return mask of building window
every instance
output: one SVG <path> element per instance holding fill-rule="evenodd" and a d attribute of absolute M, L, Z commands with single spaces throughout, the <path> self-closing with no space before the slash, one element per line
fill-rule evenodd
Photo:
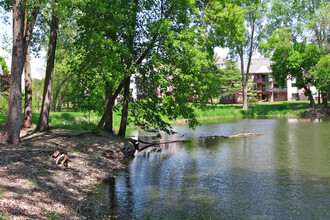
<path fill-rule="evenodd" d="M 292 87 L 296 87 L 296 83 L 292 83 L 291 85 Z"/>
<path fill-rule="evenodd" d="M 280 98 L 280 94 L 275 94 L 275 98 Z"/>
<path fill-rule="evenodd" d="M 299 96 L 298 93 L 292 93 L 292 99 L 295 100 L 299 100 Z"/>

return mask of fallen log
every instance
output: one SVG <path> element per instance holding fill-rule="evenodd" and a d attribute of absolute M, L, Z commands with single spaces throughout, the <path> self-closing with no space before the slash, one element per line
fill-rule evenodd
<path fill-rule="evenodd" d="M 140 139 L 136 140 L 132 139 L 128 139 L 135 145 L 136 148 L 139 152 L 153 146 L 166 144 L 182 142 L 189 142 L 189 140 L 180 140 L 170 141 L 156 142 L 152 143 L 144 141 Z M 238 138 L 252 136 L 264 135 L 261 133 L 240 133 L 242 134 L 238 134 L 227 136 L 212 136 L 200 137 L 203 138 L 209 139 L 226 138 Z M 139 147 L 139 143 L 145 144 L 147 145 L 140 148 Z"/>
<path fill-rule="evenodd" d="M 173 143 L 184 142 L 189 142 L 189 140 L 181 140 L 169 141 L 157 142 L 151 143 L 138 139 L 137 141 L 147 145 L 141 148 L 136 149 L 139 151 L 139 152 L 143 150 L 152 146 L 167 144 Z"/>
<path fill-rule="evenodd" d="M 253 136 L 264 135 L 261 133 L 243 133 L 241 134 L 231 135 L 226 138 L 237 138 L 244 137 Z"/>
<path fill-rule="evenodd" d="M 243 133 L 234 135 L 226 136 L 209 136 L 203 137 L 209 139 L 224 138 L 238 138 L 252 136 L 264 135 L 261 133 Z"/>

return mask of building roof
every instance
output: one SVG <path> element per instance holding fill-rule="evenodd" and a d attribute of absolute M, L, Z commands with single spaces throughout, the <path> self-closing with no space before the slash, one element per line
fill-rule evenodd
<path fill-rule="evenodd" d="M 252 58 L 251 61 L 250 69 L 250 73 L 271 73 L 270 65 L 271 63 L 270 58 Z M 224 64 L 226 60 L 226 58 L 220 57 L 216 57 L 216 63 L 214 64 L 219 65 Z M 241 62 L 237 62 L 237 68 L 239 69 L 241 68 L 240 63 Z M 247 62 L 244 62 L 244 67 L 246 71 L 247 66 Z"/>
<path fill-rule="evenodd" d="M 227 59 L 223 57 L 215 57 L 216 63 L 215 61 L 215 65 L 224 64 Z"/>
<path fill-rule="evenodd" d="M 270 68 L 271 61 L 270 58 L 252 58 L 251 60 L 250 71 L 249 71 L 251 74 L 256 73 L 270 73 L 272 72 Z M 247 62 L 244 62 L 244 67 L 246 72 L 247 65 Z M 239 61 L 238 66 L 240 69 L 240 63 Z"/>

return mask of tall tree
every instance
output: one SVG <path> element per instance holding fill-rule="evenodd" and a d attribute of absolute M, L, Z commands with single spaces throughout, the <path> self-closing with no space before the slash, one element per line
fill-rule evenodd
<path fill-rule="evenodd" d="M 323 100 L 323 104 L 326 108 L 328 100 L 328 95 L 330 91 L 330 53 L 322 57 L 321 57 L 321 58 L 317 64 L 311 71 L 311 72 L 313 75 L 315 81 L 315 85 L 318 90 L 321 91 Z"/>
<path fill-rule="evenodd" d="M 235 103 L 237 98 L 237 92 L 242 91 L 241 76 L 241 72 L 237 67 L 237 66 L 236 62 L 228 60 L 226 60 L 225 63 L 226 67 L 223 69 L 219 69 L 220 74 L 218 75 L 221 79 L 221 89 L 222 93 L 221 98 L 225 103 Z"/>
<path fill-rule="evenodd" d="M 246 37 L 246 42 L 238 42 L 236 46 L 232 47 L 233 53 L 237 53 L 239 55 L 241 71 L 243 92 L 243 110 L 248 110 L 248 95 L 247 97 L 248 90 L 248 86 L 250 75 L 250 71 L 251 61 L 253 54 L 257 51 L 258 47 L 262 34 L 262 25 L 264 21 L 265 11 L 266 5 L 266 1 L 258 0 L 252 1 L 243 1 L 241 5 L 243 9 L 247 28 Z M 247 63 L 245 68 L 245 61 L 246 59 Z M 244 58 L 246 54 L 247 59 Z"/>
<path fill-rule="evenodd" d="M 314 107 L 314 99 L 311 90 L 311 86 L 314 85 L 314 81 L 313 76 L 310 71 L 318 62 L 323 52 L 323 50 L 318 47 L 317 44 L 308 44 L 306 41 L 300 42 L 297 41 L 292 34 L 292 29 L 279 29 L 273 33 L 272 37 L 268 38 L 268 43 L 262 43 L 262 47 L 272 53 L 272 62 L 271 67 L 274 76 L 279 85 L 283 87 L 285 86 L 287 78 L 296 78 L 296 84 L 299 89 L 304 88 L 306 94 L 309 98 L 311 107 Z"/>
<path fill-rule="evenodd" d="M 59 27 L 59 21 L 58 17 L 56 13 L 56 6 L 57 0 L 53 0 L 52 14 L 52 18 L 50 35 L 49 42 L 47 58 L 46 74 L 44 87 L 43 98 L 40 116 L 36 130 L 40 131 L 44 131 L 49 129 L 49 125 L 48 123 L 50 111 L 51 103 L 51 99 L 52 81 L 54 69 L 55 57 L 56 44 L 58 31 Z"/>
<path fill-rule="evenodd" d="M 30 55 L 30 46 L 28 46 L 25 64 L 24 66 L 25 78 L 25 97 L 24 116 L 22 128 L 28 128 L 32 127 L 32 76 L 31 72 Z"/>
<path fill-rule="evenodd" d="M 314 77 L 309 71 L 317 63 L 320 56 L 320 50 L 327 54 L 329 50 L 329 5 L 327 1 L 319 0 L 290 0 L 286 1 L 282 0 L 273 0 L 270 4 L 270 9 L 267 18 L 267 23 L 265 31 L 267 38 L 268 36 L 267 42 L 261 42 L 261 51 L 267 55 L 265 56 L 277 56 L 272 58 L 273 60 L 277 60 L 277 63 L 284 62 L 303 66 L 297 67 L 297 71 L 293 72 L 300 77 L 296 79 L 301 88 L 305 88 L 306 93 L 309 97 L 312 106 L 314 106 L 314 101 L 309 87 L 316 83 L 313 78 Z M 287 77 L 288 73 L 283 73 L 278 75 L 280 78 Z M 312 53 L 310 57 L 306 57 L 307 53 Z M 298 68 L 299 68 L 304 71 L 299 73 Z M 315 43 L 319 48 L 317 49 L 313 43 Z M 292 70 L 292 65 L 287 68 Z M 284 52 L 281 57 L 280 51 Z M 305 51 L 301 51 L 303 47 Z"/>
<path fill-rule="evenodd" d="M 18 144 L 20 141 L 20 131 L 22 119 L 22 102 L 21 79 L 27 52 L 28 45 L 30 44 L 31 36 L 37 16 L 38 16 L 40 8 L 40 1 L 34 1 L 28 2 L 20 0 L 14 0 L 12 5 L 13 17 L 13 48 L 12 55 L 11 76 L 12 74 L 10 88 L 9 105 L 6 122 L 4 127 L 1 133 L 2 138 L 6 141 L 10 143 Z M 24 24 L 26 13 L 28 13 L 27 17 L 26 28 Z"/>
<path fill-rule="evenodd" d="M 307 21 L 306 27 L 307 29 L 312 31 L 312 34 L 309 36 L 311 40 L 311 42 L 316 42 L 320 48 L 324 48 L 325 50 L 325 54 L 328 54 L 330 51 L 330 5 L 329 3 L 321 2 L 321 3 L 318 9 L 311 15 L 310 15 L 308 20 Z"/>
<path fill-rule="evenodd" d="M 214 31 L 216 45 L 229 47 L 231 56 L 239 58 L 240 62 L 241 77 L 243 98 L 243 110 L 248 109 L 247 101 L 248 97 L 248 86 L 250 75 L 251 58 L 258 47 L 258 43 L 262 35 L 261 31 L 264 19 L 266 6 L 266 1 L 260 0 L 247 1 L 243 0 L 244 1 L 211 1 L 211 2 L 206 13 L 210 25 Z"/>

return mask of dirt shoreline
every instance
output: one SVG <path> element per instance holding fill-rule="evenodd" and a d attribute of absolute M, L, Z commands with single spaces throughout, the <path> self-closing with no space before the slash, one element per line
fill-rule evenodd
<path fill-rule="evenodd" d="M 102 133 L 98 135 L 87 132 L 75 131 L 53 130 L 51 132 L 39 133 L 34 133 L 31 129 L 21 131 L 21 145 L 15 145 L 5 144 L 0 142 L 0 219 L 52 219 L 53 216 L 56 219 L 85 219 L 84 215 L 84 210 L 88 210 L 89 206 L 88 196 L 94 191 L 98 184 L 108 177 L 112 175 L 115 171 L 127 169 L 127 158 L 130 158 L 134 152 L 134 146 L 125 139 L 106 133 Z M 57 166 L 53 157 L 51 156 L 54 150 L 66 151 L 70 158 L 67 167 L 61 166 Z"/>

